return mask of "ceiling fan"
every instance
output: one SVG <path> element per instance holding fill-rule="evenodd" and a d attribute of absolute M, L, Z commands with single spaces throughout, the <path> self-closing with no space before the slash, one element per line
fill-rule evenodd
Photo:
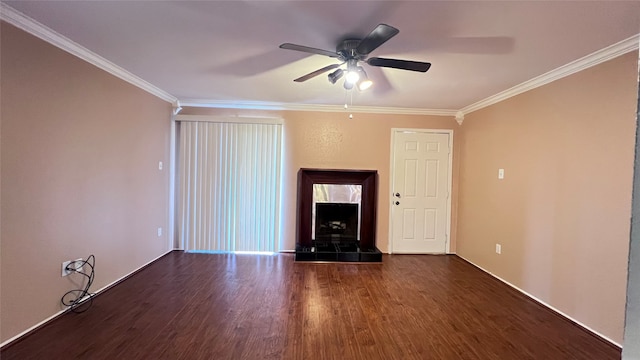
<path fill-rule="evenodd" d="M 329 65 L 295 79 L 294 82 L 303 82 L 331 70 L 337 69 L 328 75 L 329 81 L 334 85 L 344 74 L 345 78 L 344 87 L 349 91 L 355 84 L 361 91 L 369 88 L 372 84 L 363 68 L 359 63 L 363 62 L 371 66 L 391 68 L 421 72 L 426 72 L 431 67 L 431 63 L 414 61 L 374 57 L 368 58 L 369 54 L 394 36 L 400 33 L 398 29 L 386 24 L 380 24 L 363 39 L 346 39 L 338 44 L 335 52 L 289 43 L 280 44 L 280 48 L 327 56 L 338 59 L 341 63 Z M 339 68 L 346 63 L 346 69 Z"/>

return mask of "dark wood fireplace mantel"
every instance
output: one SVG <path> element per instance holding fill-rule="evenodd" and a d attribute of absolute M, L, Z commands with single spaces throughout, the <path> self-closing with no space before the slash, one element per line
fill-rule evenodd
<path fill-rule="evenodd" d="M 338 170 L 301 168 L 298 173 L 297 225 L 296 234 L 296 249 L 310 248 L 313 246 L 312 223 L 313 184 L 362 185 L 361 204 L 360 236 L 359 247 L 362 252 L 378 251 L 375 246 L 376 234 L 377 178 L 377 170 Z"/>

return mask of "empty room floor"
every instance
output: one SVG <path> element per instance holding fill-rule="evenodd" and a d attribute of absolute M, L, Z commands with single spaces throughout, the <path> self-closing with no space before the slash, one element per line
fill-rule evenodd
<path fill-rule="evenodd" d="M 620 351 L 533 301 L 454 255 L 384 255 L 382 263 L 373 264 L 317 263 L 295 263 L 292 254 L 266 255 L 196 254 L 174 251 L 117 285 L 97 296 L 91 308 L 80 314 L 65 314 L 28 336 L 4 349 L 0 355 L 4 359 L 411 359 L 620 359 Z"/>

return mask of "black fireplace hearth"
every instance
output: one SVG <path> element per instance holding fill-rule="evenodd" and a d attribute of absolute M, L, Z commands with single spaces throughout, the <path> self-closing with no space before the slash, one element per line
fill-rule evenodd
<path fill-rule="evenodd" d="M 357 243 L 347 244 L 334 244 L 323 242 L 316 244 L 315 241 L 312 247 L 308 247 L 296 246 L 295 259 L 297 261 L 346 262 L 382 262 L 382 254 L 377 248 L 361 249 Z"/>

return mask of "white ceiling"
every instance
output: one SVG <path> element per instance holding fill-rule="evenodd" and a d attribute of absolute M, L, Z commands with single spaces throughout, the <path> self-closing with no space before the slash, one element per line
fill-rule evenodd
<path fill-rule="evenodd" d="M 2 1 L 16 10 L 184 102 L 225 104 L 262 102 L 307 105 L 339 105 L 345 102 L 346 94 L 340 83 L 330 85 L 325 74 L 302 83 L 294 83 L 293 79 L 335 62 L 332 58 L 279 49 L 281 43 L 288 42 L 331 51 L 345 36 L 363 38 L 380 22 L 399 28 L 401 32 L 370 55 L 431 62 L 433 67 L 426 73 L 365 67 L 375 86 L 366 92 L 353 91 L 353 105 L 401 108 L 458 110 L 587 55 L 640 33 L 640 1 L 230 1 Z"/>

